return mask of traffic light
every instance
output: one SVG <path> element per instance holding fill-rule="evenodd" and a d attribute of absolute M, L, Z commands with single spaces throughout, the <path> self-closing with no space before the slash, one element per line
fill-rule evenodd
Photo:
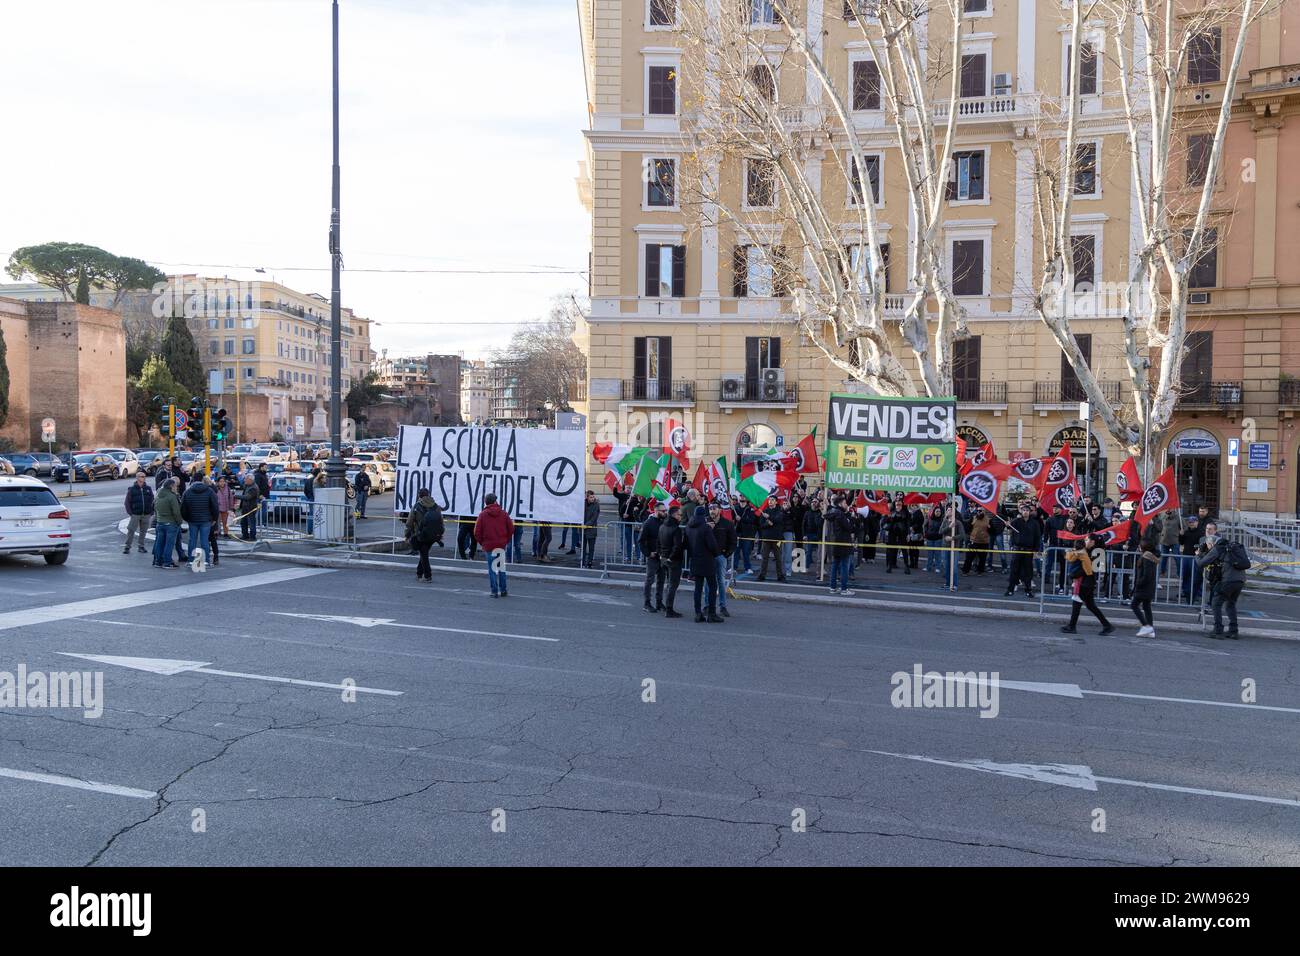
<path fill-rule="evenodd" d="M 212 432 L 212 437 L 213 441 L 221 442 L 225 441 L 230 431 L 230 426 L 225 408 L 217 409 L 213 417 Z"/>
<path fill-rule="evenodd" d="M 202 402 L 197 398 L 192 398 L 190 406 L 187 412 L 188 422 L 188 437 L 191 444 L 200 444 L 204 441 L 203 431 Z"/>
<path fill-rule="evenodd" d="M 174 419 L 174 406 L 168 405 L 163 405 L 161 415 L 159 429 L 160 435 L 169 439 L 172 435 Z"/>

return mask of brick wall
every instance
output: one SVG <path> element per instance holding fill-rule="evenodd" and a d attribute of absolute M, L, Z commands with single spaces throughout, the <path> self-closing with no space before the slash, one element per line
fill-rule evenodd
<path fill-rule="evenodd" d="M 27 304 L 29 385 L 27 446 L 39 447 L 41 420 L 46 416 L 56 419 L 59 443 L 84 448 L 127 444 L 126 401 L 125 340 L 121 317 L 117 313 L 97 307 L 61 302 Z"/>

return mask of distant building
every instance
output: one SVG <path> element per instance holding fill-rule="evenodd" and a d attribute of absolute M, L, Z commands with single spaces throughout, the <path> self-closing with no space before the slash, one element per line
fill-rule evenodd
<path fill-rule="evenodd" d="M 491 396 L 490 419 L 499 422 L 521 422 L 539 420 L 542 414 L 533 408 L 527 384 L 522 375 L 522 362 L 516 359 L 504 358 L 494 361 L 490 368 Z"/>
<path fill-rule="evenodd" d="M 487 422 L 492 416 L 492 376 L 486 361 L 482 359 L 462 360 L 461 368 L 460 410 L 463 421 L 468 424 L 477 424 Z"/>
<path fill-rule="evenodd" d="M 372 363 L 371 370 L 376 373 L 377 382 L 387 394 L 399 399 L 429 399 L 431 407 L 437 407 L 438 424 L 456 424 L 460 422 L 461 372 L 462 358 L 458 355 L 445 355 L 431 354 L 409 357 L 388 357 L 386 350 Z"/>

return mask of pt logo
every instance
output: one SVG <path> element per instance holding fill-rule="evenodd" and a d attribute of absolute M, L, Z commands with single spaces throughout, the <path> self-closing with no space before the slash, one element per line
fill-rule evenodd
<path fill-rule="evenodd" d="M 1143 513 L 1150 515 L 1160 510 L 1165 504 L 1168 498 L 1168 492 L 1162 484 L 1153 484 L 1143 494 L 1141 502 L 1141 509 Z"/>
<path fill-rule="evenodd" d="M 688 439 L 688 433 L 684 426 L 678 425 L 671 430 L 668 436 L 668 445 L 672 450 L 675 456 L 680 457 L 684 454 Z"/>
<path fill-rule="evenodd" d="M 1069 474 L 1069 466 L 1065 460 L 1058 457 L 1053 460 L 1049 469 L 1047 479 L 1047 484 L 1059 484 L 1065 482 Z"/>
<path fill-rule="evenodd" d="M 924 470 L 932 472 L 939 470 L 944 465 L 945 457 L 941 451 L 933 449 L 926 449 L 921 456 L 921 466 Z"/>

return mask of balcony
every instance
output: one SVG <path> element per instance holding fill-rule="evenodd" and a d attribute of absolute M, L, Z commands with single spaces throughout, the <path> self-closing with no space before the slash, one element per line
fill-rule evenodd
<path fill-rule="evenodd" d="M 695 381 L 679 380 L 636 378 L 629 380 L 621 380 L 621 401 L 645 404 L 659 404 L 679 406 L 694 405 L 695 399 Z"/>
<path fill-rule="evenodd" d="M 1177 405 L 1182 408 L 1231 409 L 1240 409 L 1243 403 L 1243 387 L 1241 382 L 1200 382 L 1184 386 Z"/>
<path fill-rule="evenodd" d="M 1300 379 L 1280 380 L 1278 386 L 1278 406 L 1286 408 L 1300 408 Z"/>
<path fill-rule="evenodd" d="M 742 381 L 725 379 L 719 382 L 718 399 L 720 407 L 725 411 L 735 407 L 779 407 L 791 410 L 798 405 L 798 385 L 790 382 L 778 383 L 765 383 L 760 379 L 747 377 Z M 734 387 L 731 382 L 738 384 L 738 388 Z"/>
<path fill-rule="evenodd" d="M 1021 120 L 1038 116 L 1040 108 L 1040 93 L 1004 93 L 987 96 L 959 98 L 956 103 L 957 123 L 995 122 L 1005 120 Z M 934 105 L 933 114 L 936 124 L 947 124 L 950 102 L 942 101 Z"/>
<path fill-rule="evenodd" d="M 1088 399 L 1082 387 L 1075 379 L 1062 382 L 1035 382 L 1034 407 L 1039 409 L 1075 406 Z M 1115 381 L 1099 383 L 1104 397 L 1109 404 L 1117 407 L 1120 403 L 1121 384 Z"/>
<path fill-rule="evenodd" d="M 983 382 L 976 380 L 960 380 L 954 382 L 954 391 L 958 404 L 964 406 L 974 406 L 1005 409 L 1007 405 L 1007 382 Z"/>

